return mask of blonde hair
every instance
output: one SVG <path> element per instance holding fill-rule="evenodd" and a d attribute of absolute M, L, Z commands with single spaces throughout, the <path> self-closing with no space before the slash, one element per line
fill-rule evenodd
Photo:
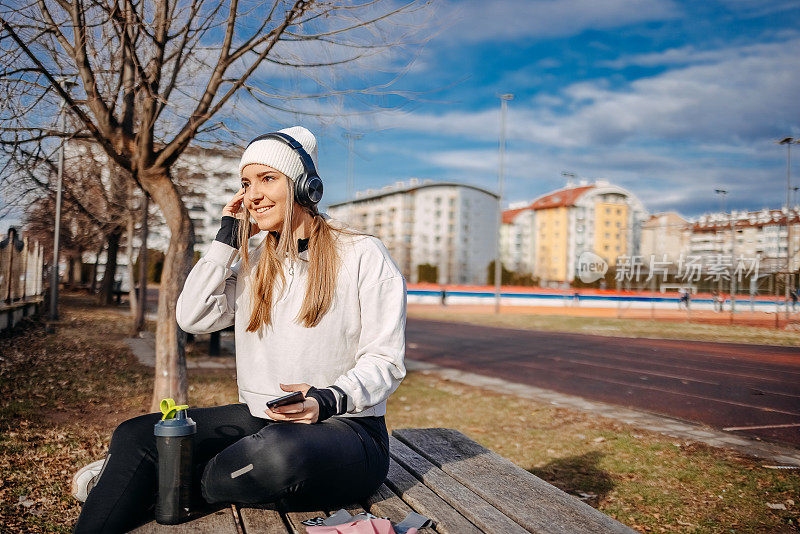
<path fill-rule="evenodd" d="M 285 289 L 286 283 L 282 258 L 294 262 L 299 259 L 298 247 L 292 231 L 292 223 L 295 209 L 294 194 L 294 182 L 286 176 L 288 192 L 283 225 L 278 238 L 271 231 L 260 244 L 261 254 L 257 264 L 251 266 L 248 248 L 248 240 L 250 232 L 250 215 L 243 203 L 244 224 L 240 224 L 239 237 L 241 262 L 240 273 L 249 273 L 253 270 L 251 293 L 251 318 L 246 330 L 252 332 L 268 327 L 272 320 L 272 305 L 276 292 L 276 280 L 281 279 L 281 291 Z M 309 328 L 317 325 L 332 305 L 340 261 L 337 235 L 344 230 L 331 226 L 315 208 L 303 208 L 313 217 L 308 246 L 308 281 L 304 299 L 295 321 Z"/>

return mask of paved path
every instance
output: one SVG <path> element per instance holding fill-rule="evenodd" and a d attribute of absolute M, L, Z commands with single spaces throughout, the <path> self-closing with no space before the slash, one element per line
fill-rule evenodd
<path fill-rule="evenodd" d="M 427 363 L 563 393 L 702 423 L 739 434 L 800 447 L 800 347 L 783 347 L 687 341 L 613 337 L 566 333 L 527 331 L 409 319 L 407 329 L 408 358 Z"/>

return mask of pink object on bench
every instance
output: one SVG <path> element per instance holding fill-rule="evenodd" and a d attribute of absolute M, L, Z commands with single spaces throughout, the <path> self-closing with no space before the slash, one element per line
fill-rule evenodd
<path fill-rule="evenodd" d="M 330 526 L 306 526 L 308 534 L 395 534 L 395 531 L 390 521 L 386 519 L 365 519 L 338 525 Z M 417 528 L 412 528 L 405 532 L 408 534 L 417 534 Z"/>

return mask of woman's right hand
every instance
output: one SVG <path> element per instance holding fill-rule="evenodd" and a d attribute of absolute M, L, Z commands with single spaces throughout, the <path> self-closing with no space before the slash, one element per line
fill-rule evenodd
<path fill-rule="evenodd" d="M 240 220 L 245 220 L 246 213 L 242 206 L 244 197 L 246 192 L 245 188 L 240 188 L 240 189 L 223 208 L 222 215 L 236 218 Z M 260 232 L 259 226 L 251 221 L 250 224 L 250 237 Z"/>

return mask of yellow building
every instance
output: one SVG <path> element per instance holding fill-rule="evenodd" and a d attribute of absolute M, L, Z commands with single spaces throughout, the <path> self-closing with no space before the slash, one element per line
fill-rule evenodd
<path fill-rule="evenodd" d="M 647 215 L 640 201 L 629 191 L 599 179 L 592 184 L 571 185 L 538 198 L 528 207 L 506 212 L 503 223 L 511 225 L 533 224 L 530 243 L 509 242 L 502 245 L 509 258 L 513 257 L 515 248 L 523 247 L 532 251 L 532 274 L 548 285 L 570 282 L 576 278 L 579 256 L 587 250 L 603 258 L 612 267 L 620 256 L 636 254 L 638 249 L 640 226 Z M 522 231 L 507 229 L 506 235 L 522 235 Z M 519 215 L 526 212 L 533 213 L 524 218 Z"/>

